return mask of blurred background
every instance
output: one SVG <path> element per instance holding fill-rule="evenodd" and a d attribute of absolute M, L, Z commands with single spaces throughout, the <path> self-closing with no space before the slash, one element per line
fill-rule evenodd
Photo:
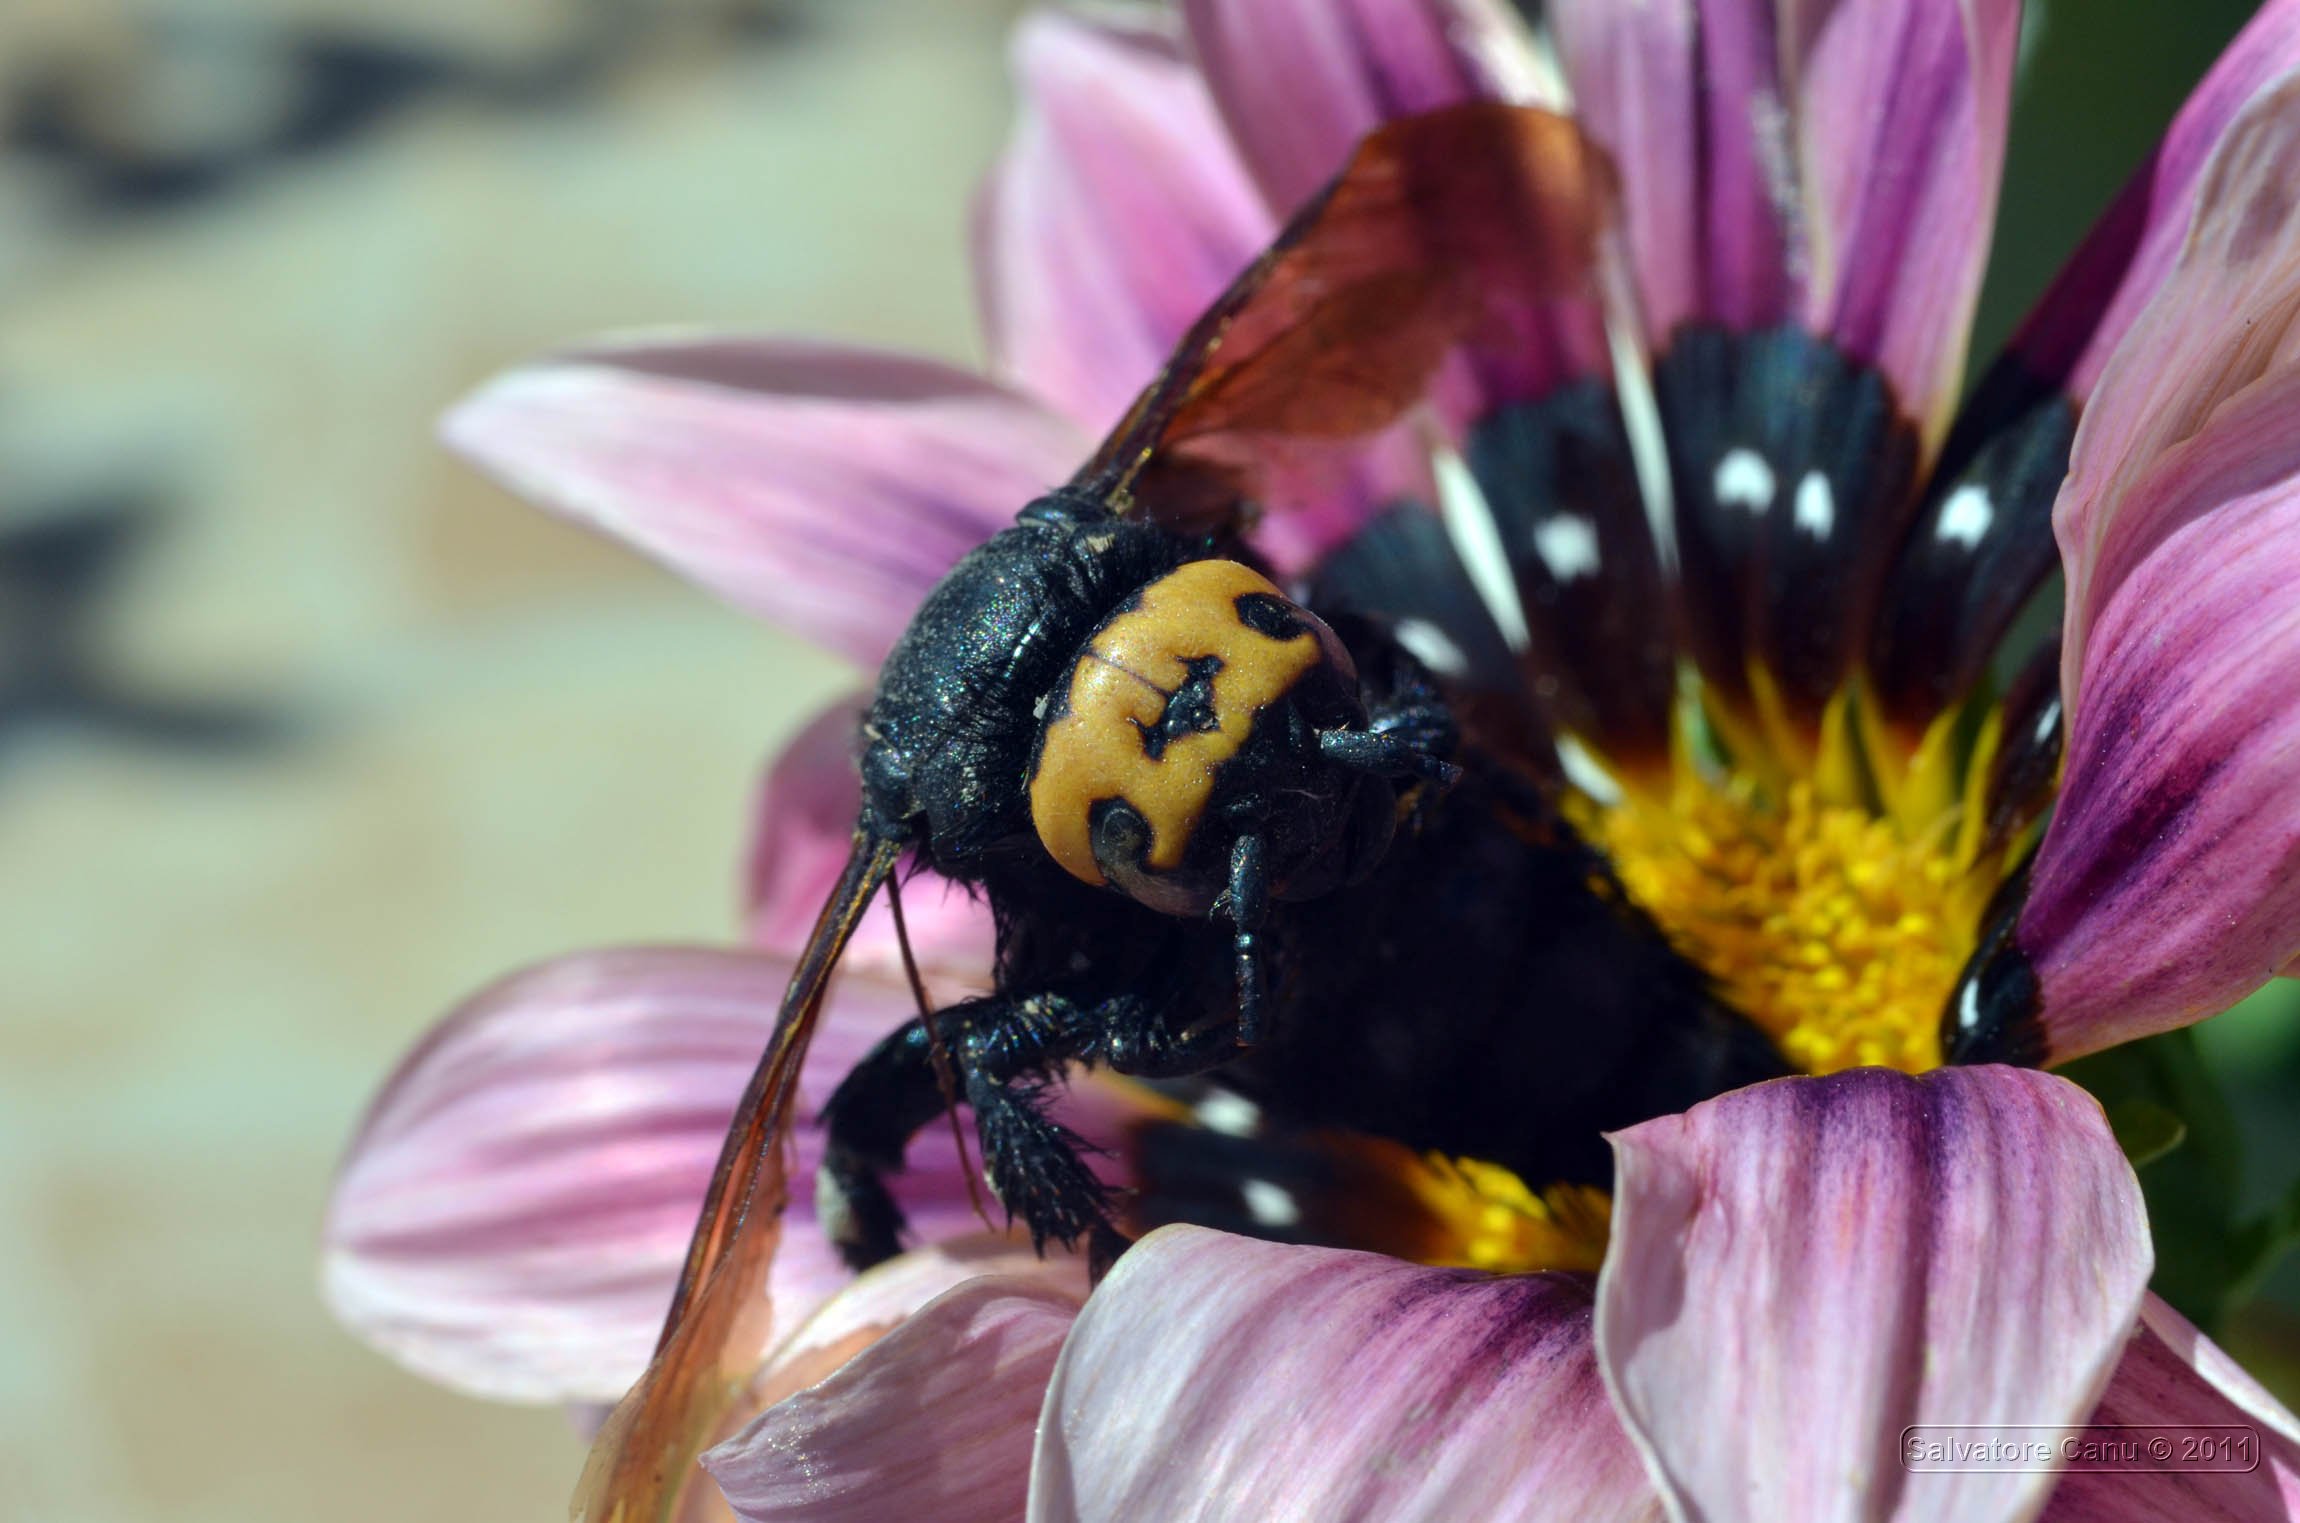
<path fill-rule="evenodd" d="M 558 1517 L 580 1450 L 559 1413 L 485 1405 L 428 1388 L 340 1334 L 313 1293 L 316 1236 L 331 1167 L 367 1095 L 405 1045 L 455 999 L 512 967 L 592 943 L 730 938 L 742 831 L 756 769 L 777 741 L 855 675 L 486 486 L 432 444 L 431 419 L 488 373 L 557 342 L 615 325 L 704 322 L 831 334 L 977 360 L 962 242 L 967 199 L 1006 129 L 1002 0 L 0 0 L 0 1108 L 0 1517 L 67 1521 Z M 2241 0 L 2051 0 L 2031 38 L 1983 339 L 2004 332 L 2248 8 Z M 2284 989 L 2204 1035 L 2250 1145 L 2245 1202 L 2264 1203 L 2299 1155 L 2300 1024 Z M 2290 1270 L 2230 1333 L 2264 1370 L 2296 1345 Z"/>

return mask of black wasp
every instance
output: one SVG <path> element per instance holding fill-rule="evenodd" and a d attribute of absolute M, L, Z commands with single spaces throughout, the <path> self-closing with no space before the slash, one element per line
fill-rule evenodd
<path fill-rule="evenodd" d="M 782 1200 L 781 1147 L 796 1074 L 831 971 L 863 910 L 905 854 L 988 897 L 998 929 L 995 992 L 913 1020 L 862 1061 L 829 1101 L 818 1212 L 858 1268 L 896 1252 L 901 1219 L 882 1179 L 957 1091 L 972 1107 L 992 1188 L 1037 1239 L 1118 1247 L 1101 1187 L 1040 1101 L 1048 1076 L 1072 1061 L 1160 1079 L 1214 1073 L 1290 1125 L 1350 1127 L 1504 1164 L 1535 1180 L 1605 1177 L 1599 1132 L 1779 1069 L 1752 1030 L 1718 1006 L 1550 806 L 1545 742 L 1475 723 L 1381 621 L 1311 594 L 1305 607 L 1274 583 L 1240 536 L 1253 466 L 1275 442 L 1358 438 L 1398 421 L 1428 390 L 1441 363 L 1508 345 L 1547 303 L 1585 288 L 1608 213 L 1611 180 L 1599 156 L 1562 117 L 1482 103 L 1395 123 L 1379 132 L 1185 336 L 1175 358 L 1081 472 L 959 563 L 930 595 L 887 661 L 863 728 L 863 805 L 849 862 L 806 947 L 714 1178 L 652 1378 L 694 1379 L 706 1339 L 758 1285 Z"/>

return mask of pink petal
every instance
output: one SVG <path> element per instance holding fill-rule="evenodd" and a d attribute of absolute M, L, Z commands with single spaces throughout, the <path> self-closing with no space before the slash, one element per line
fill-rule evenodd
<path fill-rule="evenodd" d="M 2216 1014 L 2300 956 L 2300 712 L 2292 682 L 2300 663 L 2300 474 L 2229 501 L 2208 487 L 2207 510 L 2165 538 L 2122 584 L 2092 628 L 2059 802 L 2035 863 L 2014 938 L 2033 971 L 2044 1052 L 2056 1061 Z M 2231 403 L 2191 452 L 2290 451 L 2300 375 Z"/>
<path fill-rule="evenodd" d="M 1793 316 L 1885 374 L 1905 410 L 1936 444 L 1954 398 L 1991 228 L 2003 153 L 2018 0 L 1556 0 L 1549 11 L 1582 121 L 1622 164 L 1626 223 L 1649 335 L 1660 349 L 1680 323 L 1703 320 L 1746 332 Z"/>
<path fill-rule="evenodd" d="M 1537 67 L 1523 39 L 1494 0 L 1184 0 L 1183 10 L 1193 50 L 1236 141 L 1272 206 L 1287 214 L 1337 173 L 1360 138 L 1382 122 L 1474 98 L 1526 98 Z"/>
<path fill-rule="evenodd" d="M 1096 436 L 1112 428 L 1197 316 L 1267 244 L 1278 228 L 1229 144 L 1205 86 L 1165 32 L 1043 11 L 1027 16 L 1015 32 L 1012 63 L 1023 97 L 1015 134 L 986 187 L 978 219 L 977 271 L 987 330 L 998 371 Z"/>
<path fill-rule="evenodd" d="M 774 1406 L 702 1459 L 740 1519 L 870 1523 L 900 1518 L 1011 1523 L 1023 1513 L 1034 1427 L 1056 1357 L 1083 1300 L 1083 1275 L 1066 1287 L 1037 1274 L 968 1278 L 942 1293 L 828 1377 Z"/>
<path fill-rule="evenodd" d="M 1900 1434 L 1909 1424 L 2069 1424 L 2092 1408 L 2139 1307 L 2151 1261 L 2140 1191 L 2094 1100 L 2065 1081 L 2021 1069 L 1942 1069 L 1920 1080 L 1880 1069 L 1762 1084 L 1617 1134 L 1614 1232 L 1598 1293 L 1598 1352 L 1620 1409 L 1680 1515 L 1707 1519 L 1952 1518 L 1968 1523 L 2030 1515 L 2051 1478 L 2027 1473 L 1913 1474 L 1899 1463 Z"/>
<path fill-rule="evenodd" d="M 1928 441 L 1937 446 L 1959 389 L 1974 304 L 1987 257 L 2004 155 L 2021 0 L 1809 0 L 1781 6 L 1782 30 L 1798 64 L 1798 139 L 1810 218 L 1808 314 L 1812 327 L 1881 370 Z"/>
<path fill-rule="evenodd" d="M 2249 103 L 2222 139 L 2199 187 L 2195 222 L 2177 265 L 2113 353 L 2088 408 L 2053 518 L 2069 579 L 2062 685 L 2080 715 L 2083 697 L 2074 680 L 2083 669 L 2088 629 L 2123 578 L 2174 530 L 2233 496 L 2268 485 L 2300 467 L 2300 444 L 2272 425 L 2273 407 L 2260 405 L 2243 420 L 2220 416 L 2249 388 L 2268 388 L 2300 371 L 2294 324 L 2300 317 L 2300 203 L 2291 190 L 2300 155 L 2300 79 L 2289 79 Z"/>
<path fill-rule="evenodd" d="M 1098 434 L 1114 426 L 1201 313 L 1274 238 L 1278 225 L 1232 148 L 1207 87 L 1154 17 L 1073 16 L 1052 10 L 1029 15 L 1015 34 L 1014 64 L 1025 98 L 1016 134 L 986 187 L 977 218 L 978 275 L 986 321 L 999 372 Z M 1426 448 L 1394 434 L 1363 446 L 1292 451 L 1279 460 L 1268 443 L 1256 446 L 1260 499 L 1271 510 L 1254 537 L 1258 548 L 1285 573 L 1303 572 L 1389 502 L 1431 499 Z"/>
<path fill-rule="evenodd" d="M 1788 119 L 1774 41 L 1771 8 L 1760 0 L 1554 0 L 1548 10 L 1580 122 L 1623 168 L 1623 214 L 1649 336 L 1658 349 L 1681 323 L 1703 319 L 1744 331 L 1778 322 L 1793 312 L 1792 250 L 1796 242 L 1798 192 L 1784 134 Z"/>
<path fill-rule="evenodd" d="M 2035 971 L 2045 1049 L 2057 1059 L 2218 1012 L 2300 954 L 2294 864 L 2300 862 L 2300 753 L 2289 673 L 2300 646 L 2293 568 L 2300 553 L 2300 438 L 2289 425 L 2300 400 L 2300 211 L 2291 187 L 2300 155 L 2300 79 L 2290 78 L 2244 108 L 2202 176 L 2194 228 L 2178 264 L 2113 354 L 2086 413 L 2054 517 L 2069 582 L 2061 681 L 2072 734 L 2060 803 L 2036 862 L 2014 940 Z"/>
<path fill-rule="evenodd" d="M 847 860 L 861 803 L 856 759 L 861 715 L 868 698 L 858 696 L 833 705 L 815 718 L 777 755 L 759 796 L 748 869 L 748 916 L 751 941 L 765 950 L 793 958 L 799 953 Z M 913 954 L 930 978 L 930 993 L 944 1001 L 987 989 L 991 975 L 993 930 L 987 904 L 931 872 L 920 870 L 902 880 L 901 893 Z M 847 970 L 896 981 L 905 978 L 887 898 L 883 895 L 866 914 L 843 956 Z"/>
<path fill-rule="evenodd" d="M 1083 1311 L 1057 1365 L 1041 1419 L 1029 1514 L 1034 1523 L 1080 1520 L 1319 1520 L 1558 1520 L 1657 1519 L 1660 1507 L 1610 1406 L 1592 1360 L 1588 1282 L 1566 1275 L 1501 1277 L 1421 1267 L 1376 1255 L 1270 1244 L 1189 1227 L 1168 1227 L 1148 1236 L 1126 1254 Z"/>
<path fill-rule="evenodd" d="M 790 968 L 781 958 L 687 949 L 635 949 L 575 955 L 509 978 L 459 1008 L 404 1060 L 375 1102 L 338 1176 L 326 1229 L 325 1293 L 336 1314 L 359 1335 L 422 1375 L 478 1394 L 517 1400 L 613 1400 L 648 1358 L 734 1104 L 764 1044 Z M 801 1128 L 790 1222 L 772 1278 L 777 1341 L 850 1277 L 810 1218 L 819 1132 Z M 850 977 L 834 993 L 801 1078 L 802 1107 L 809 1116 L 868 1045 L 911 1014 L 901 987 Z M 911 1171 L 895 1181 L 919 1238 L 929 1241 L 978 1231 L 947 1127 L 932 1127 L 913 1144 Z"/>
<path fill-rule="evenodd" d="M 2191 220 L 2197 184 L 2210 153 L 2246 102 L 2300 61 L 2300 0 L 2268 0 L 2194 89 L 2151 156 L 2134 175 L 2022 326 L 2011 346 L 2032 376 L 2082 399 L 2090 394 L 2108 357 L 2172 269 Z"/>
<path fill-rule="evenodd" d="M 2089 1423 L 2105 1437 L 2144 1443 L 2151 1437 L 2192 1438 L 2201 1430 L 2249 1430 L 2256 1467 L 2243 1472 L 2194 1462 L 2070 1472 L 2061 1479 L 2044 1514 L 2047 1523 L 2209 1523 L 2300 1518 L 2300 1421 L 2173 1309 L 2152 1294 L 2144 1302 L 2140 1323 Z"/>
<path fill-rule="evenodd" d="M 498 378 L 457 406 L 442 423 L 445 441 L 524 497 L 622 539 L 739 606 L 869 666 L 881 659 L 929 588 L 958 557 L 1001 527 L 1033 496 L 1068 477 L 1087 447 L 1066 421 L 978 377 L 929 360 L 803 341 L 730 338 L 616 342 L 549 358 Z"/>

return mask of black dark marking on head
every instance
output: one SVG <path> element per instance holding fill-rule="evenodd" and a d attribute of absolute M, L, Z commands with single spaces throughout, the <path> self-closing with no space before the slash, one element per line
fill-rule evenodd
<path fill-rule="evenodd" d="M 1095 860 L 1106 864 L 1126 863 L 1141 867 L 1151 847 L 1153 832 L 1138 807 L 1126 799 L 1111 798 L 1094 801 L 1088 808 Z"/>
<path fill-rule="evenodd" d="M 1153 760 L 1162 760 L 1169 745 L 1176 739 L 1191 734 L 1218 732 L 1222 725 L 1215 708 L 1214 679 L 1225 663 L 1215 655 L 1181 658 L 1186 674 L 1181 684 L 1167 694 L 1165 705 L 1154 725 L 1138 726 L 1145 754 Z"/>
<path fill-rule="evenodd" d="M 1030 775 L 1041 726 L 1040 705 L 1057 703 L 1089 634 L 1142 588 L 1177 565 L 1183 553 L 1172 537 L 1147 524 L 1107 521 L 1083 526 L 1020 522 L 971 552 L 933 590 L 881 668 L 879 690 L 865 721 L 869 742 L 862 758 L 866 826 L 876 831 L 920 837 L 927 862 L 948 877 L 975 878 L 982 855 L 1031 834 L 1025 793 L 1013 785 Z"/>
<path fill-rule="evenodd" d="M 1306 628 L 1289 603 L 1265 593 L 1246 593 L 1233 600 L 1238 619 L 1249 628 L 1274 640 L 1289 641 L 1299 637 Z"/>

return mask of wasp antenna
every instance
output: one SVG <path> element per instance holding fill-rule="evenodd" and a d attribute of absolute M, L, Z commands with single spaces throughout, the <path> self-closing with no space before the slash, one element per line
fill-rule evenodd
<path fill-rule="evenodd" d="M 956 1075 L 948 1048 L 943 1038 L 935 1006 L 927 994 L 908 934 L 899 874 L 890 874 L 887 885 L 890 909 L 901 959 L 927 1039 L 930 1055 L 972 1209 L 985 1227 L 994 1229 L 979 1184 L 957 1108 L 959 1096 Z"/>

